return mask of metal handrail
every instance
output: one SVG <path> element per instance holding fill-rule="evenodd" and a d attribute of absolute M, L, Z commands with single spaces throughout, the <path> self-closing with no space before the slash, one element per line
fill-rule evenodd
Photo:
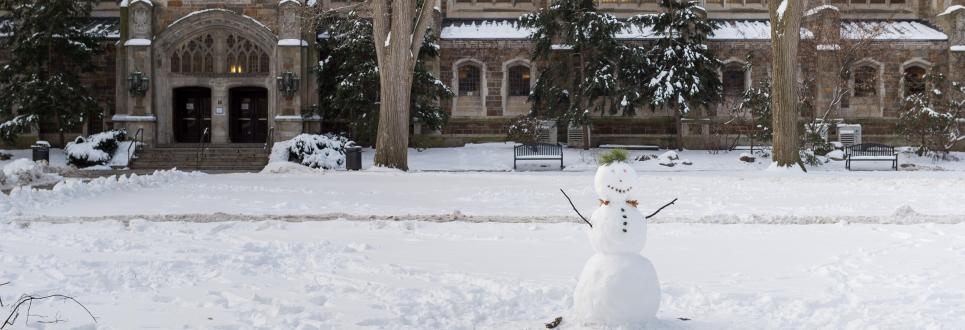
<path fill-rule="evenodd" d="M 209 128 L 205 128 L 202 133 L 200 141 L 199 148 L 197 155 L 196 164 L 196 170 L 200 170 L 200 166 L 203 160 L 204 156 L 205 147 L 207 144 L 206 136 L 207 138 L 209 134 Z"/>
<path fill-rule="evenodd" d="M 128 163 L 127 166 L 130 167 L 132 162 L 135 158 L 138 150 L 137 146 L 143 141 L 144 130 L 143 128 L 139 128 L 133 136 L 132 141 L 127 150 Z M 134 148 L 134 154 L 131 153 L 131 148 Z"/>
<path fill-rule="evenodd" d="M 268 131 L 268 135 L 264 146 L 264 150 L 270 154 L 274 144 L 274 127 L 270 127 Z"/>

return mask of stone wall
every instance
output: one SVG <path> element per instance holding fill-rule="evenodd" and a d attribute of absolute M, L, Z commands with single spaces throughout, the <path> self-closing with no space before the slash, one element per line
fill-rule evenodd
<path fill-rule="evenodd" d="M 225 9 L 254 18 L 266 26 L 273 31 L 278 31 L 278 20 L 277 13 L 279 0 L 243 0 L 221 1 L 199 0 L 153 0 L 155 6 L 154 13 L 155 17 L 154 22 L 154 31 L 160 32 L 177 20 L 193 12 L 209 9 Z"/>

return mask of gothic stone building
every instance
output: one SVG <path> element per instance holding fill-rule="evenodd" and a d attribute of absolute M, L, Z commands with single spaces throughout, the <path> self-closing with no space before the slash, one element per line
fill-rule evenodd
<path fill-rule="evenodd" d="M 91 27 L 109 30 L 110 43 L 99 62 L 103 70 L 87 80 L 106 110 L 103 122 L 88 125 L 85 134 L 107 128 L 143 129 L 148 146 L 168 146 L 209 140 L 214 145 L 236 146 L 290 138 L 299 133 L 320 131 L 324 125 L 317 119 L 302 117 L 301 112 L 318 101 L 312 69 L 318 59 L 313 32 L 303 31 L 299 19 L 303 0 L 127 0 L 99 4 Z M 834 118 L 842 122 L 863 124 L 865 140 L 893 141 L 897 102 L 901 96 L 920 87 L 922 73 L 937 69 L 960 81 L 965 79 L 965 0 L 810 0 L 804 25 L 814 46 L 802 47 L 801 76 L 811 81 L 816 106 L 836 104 Z M 440 37 L 441 57 L 433 64 L 440 79 L 451 86 L 456 96 L 442 105 L 453 117 L 442 131 L 430 131 L 415 124 L 415 143 L 426 145 L 459 145 L 466 142 L 504 140 L 509 120 L 528 112 L 527 95 L 536 78 L 527 31 L 513 24 L 520 15 L 545 6 L 549 0 L 434 0 L 441 11 L 434 26 Z M 766 0 L 699 0 L 710 18 L 721 24 L 709 43 L 726 64 L 721 71 L 725 92 L 730 96 L 757 84 L 768 76 L 770 47 Z M 640 111 L 633 117 L 599 115 L 591 128 L 592 143 L 670 145 L 675 134 L 670 111 Z M 868 55 L 855 63 L 849 83 L 856 87 L 836 103 L 834 89 L 838 62 L 834 60 L 859 33 L 854 32 L 871 25 L 879 32 L 859 47 Z M 688 148 L 712 147 L 715 129 L 728 118 L 725 104 L 713 109 L 706 109 L 687 118 L 684 131 Z M 601 7 L 619 17 L 658 12 L 657 0 L 599 0 Z M 628 42 L 651 42 L 654 37 L 646 31 L 627 31 L 618 36 Z M 320 7 L 342 7 L 360 0 L 315 0 Z M 132 91 L 132 80 L 139 83 L 143 92 Z M 560 127 L 559 136 L 565 136 L 566 127 Z"/>

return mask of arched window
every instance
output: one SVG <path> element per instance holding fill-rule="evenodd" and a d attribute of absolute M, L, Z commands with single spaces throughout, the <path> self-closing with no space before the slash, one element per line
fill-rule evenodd
<path fill-rule="evenodd" d="M 234 35 L 229 35 L 226 40 L 227 51 L 226 72 L 230 74 L 261 74 L 270 73 L 269 58 L 266 52 L 249 40 L 243 37 Z"/>
<path fill-rule="evenodd" d="M 459 68 L 458 72 L 459 96 L 479 96 L 480 87 L 481 71 L 478 66 L 471 64 L 465 64 Z"/>
<path fill-rule="evenodd" d="M 855 97 L 866 97 L 878 95 L 878 69 L 869 65 L 859 66 L 855 71 L 853 75 L 854 76 L 853 87 Z"/>
<path fill-rule="evenodd" d="M 508 73 L 509 85 L 508 83 L 509 91 L 509 96 L 529 96 L 531 85 L 531 72 L 529 67 L 522 65 L 516 65 L 509 68 Z"/>
<path fill-rule="evenodd" d="M 187 41 L 172 53 L 171 58 L 171 72 L 176 73 L 192 74 L 203 73 L 213 73 L 214 61 L 213 51 L 214 39 L 210 34 L 203 34 Z"/>
<path fill-rule="evenodd" d="M 926 90 L 925 78 L 926 71 L 924 68 L 917 66 L 912 66 L 905 69 L 903 74 L 904 92 L 905 96 L 924 93 Z"/>
<path fill-rule="evenodd" d="M 747 81 L 747 72 L 745 67 L 742 63 L 730 63 L 724 66 L 722 76 L 723 92 L 725 97 L 735 97 L 741 95 L 746 91 Z"/>

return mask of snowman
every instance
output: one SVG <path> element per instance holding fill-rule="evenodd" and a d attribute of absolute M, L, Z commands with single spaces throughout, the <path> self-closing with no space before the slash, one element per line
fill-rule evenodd
<path fill-rule="evenodd" d="M 640 325 L 654 319 L 659 308 L 661 293 L 657 274 L 651 262 L 640 254 L 646 243 L 647 233 L 646 219 L 656 214 L 644 217 L 637 208 L 637 202 L 630 197 L 638 178 L 636 172 L 627 162 L 626 151 L 618 150 L 605 155 L 601 160 L 601 165 L 596 173 L 594 188 L 600 199 L 600 206 L 593 214 L 588 222 L 590 229 L 588 235 L 595 253 L 586 264 L 582 272 L 574 294 L 573 316 L 583 324 L 610 326 Z"/>

